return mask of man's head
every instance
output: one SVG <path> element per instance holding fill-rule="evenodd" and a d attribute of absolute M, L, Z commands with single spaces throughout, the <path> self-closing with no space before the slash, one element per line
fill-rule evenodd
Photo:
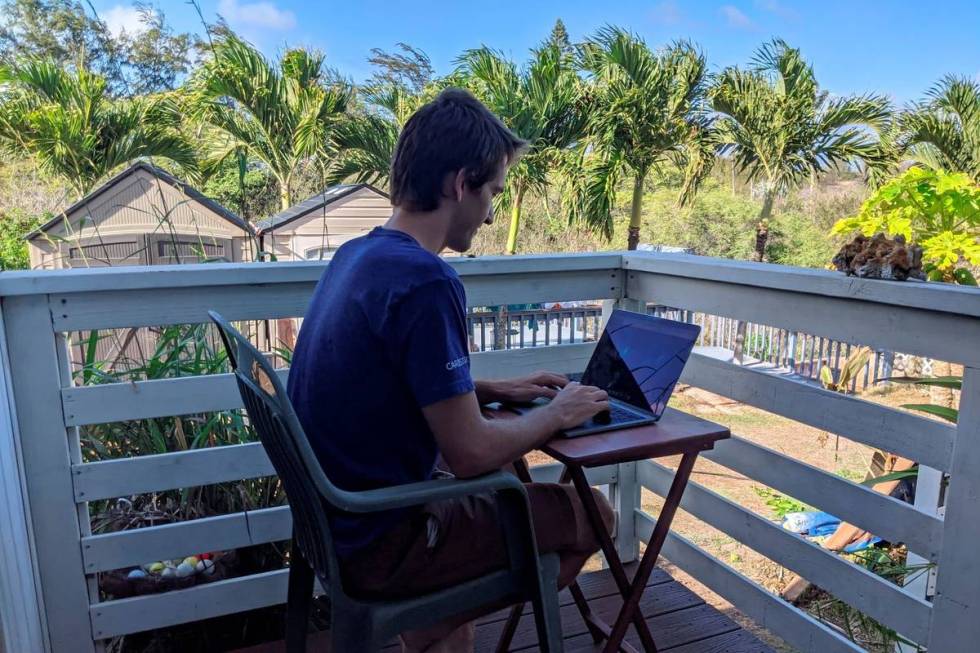
<path fill-rule="evenodd" d="M 526 147 L 526 143 L 511 132 L 482 104 L 467 91 L 451 88 L 441 92 L 437 98 L 423 106 L 407 121 L 400 135 L 392 162 L 390 178 L 391 201 L 394 206 L 413 212 L 445 211 L 450 215 L 446 246 L 458 252 L 467 251 L 480 225 L 492 223 L 492 198 L 503 191 L 504 180 L 508 166 L 514 163 Z"/>

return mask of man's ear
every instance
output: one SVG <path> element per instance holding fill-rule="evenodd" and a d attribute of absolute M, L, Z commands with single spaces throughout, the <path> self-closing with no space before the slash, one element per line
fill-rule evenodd
<path fill-rule="evenodd" d="M 456 200 L 458 202 L 462 201 L 466 187 L 466 171 L 463 169 L 459 169 L 453 179 L 453 196 Z"/>

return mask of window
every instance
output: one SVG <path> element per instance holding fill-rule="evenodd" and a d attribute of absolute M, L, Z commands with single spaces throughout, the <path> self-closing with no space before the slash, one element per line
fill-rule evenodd
<path fill-rule="evenodd" d="M 220 258 L 225 257 L 225 249 L 222 244 L 199 241 L 184 241 L 162 240 L 157 242 L 157 255 L 163 257 L 196 258 Z"/>
<path fill-rule="evenodd" d="M 107 265 L 122 263 L 139 264 L 142 247 L 142 242 L 128 241 L 104 242 L 90 241 L 88 243 L 69 247 L 68 251 L 69 261 L 72 267 Z"/>
<path fill-rule="evenodd" d="M 327 246 L 325 247 L 319 247 L 308 249 L 305 253 L 304 258 L 307 260 L 327 260 L 331 258 L 332 254 L 336 251 L 336 247 Z"/>

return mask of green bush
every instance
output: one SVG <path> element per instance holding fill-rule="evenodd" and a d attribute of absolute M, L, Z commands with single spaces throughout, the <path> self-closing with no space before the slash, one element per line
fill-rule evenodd
<path fill-rule="evenodd" d="M 755 221 L 759 212 L 759 203 L 741 195 L 732 195 L 729 190 L 716 181 L 708 179 L 690 206 L 679 207 L 677 203 L 677 190 L 669 187 L 661 187 L 645 196 L 643 207 L 644 222 L 641 231 L 641 242 L 691 248 L 698 254 L 725 258 L 744 259 L 750 258 L 753 250 Z"/>
<path fill-rule="evenodd" d="M 0 270 L 9 270 L 26 269 L 30 268 L 28 249 L 24 236 L 36 228 L 50 217 L 49 215 L 39 216 L 26 214 L 18 210 L 11 210 L 4 212 L 0 212 Z"/>

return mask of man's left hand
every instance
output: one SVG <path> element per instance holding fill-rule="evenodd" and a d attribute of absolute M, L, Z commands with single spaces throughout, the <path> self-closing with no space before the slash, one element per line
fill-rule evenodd
<path fill-rule="evenodd" d="M 477 387 L 477 394 L 481 404 L 496 402 L 526 403 L 541 398 L 554 398 L 557 394 L 559 389 L 565 387 L 569 381 L 564 375 L 551 372 L 540 371 L 523 377 L 496 381 L 478 382 Z"/>

